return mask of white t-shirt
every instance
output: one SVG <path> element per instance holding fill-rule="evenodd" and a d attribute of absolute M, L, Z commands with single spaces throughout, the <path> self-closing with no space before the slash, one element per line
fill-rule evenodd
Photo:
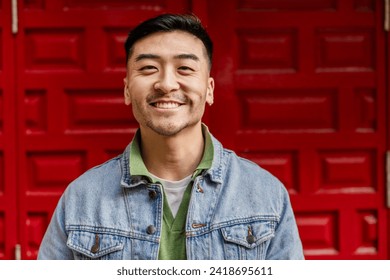
<path fill-rule="evenodd" d="M 185 191 L 192 178 L 192 175 L 190 175 L 181 180 L 177 181 L 171 181 L 162 179 L 152 174 L 151 174 L 156 180 L 161 182 L 163 186 L 166 197 L 172 213 L 173 217 L 175 217 L 177 213 L 179 208 Z"/>

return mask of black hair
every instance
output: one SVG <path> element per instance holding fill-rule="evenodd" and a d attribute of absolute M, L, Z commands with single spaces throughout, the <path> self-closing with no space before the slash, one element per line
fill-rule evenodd
<path fill-rule="evenodd" d="M 147 20 L 138 25 L 134 29 L 129 32 L 128 37 L 124 45 L 126 53 L 126 65 L 131 55 L 132 49 L 135 43 L 139 40 L 151 34 L 159 32 L 171 32 L 177 30 L 187 32 L 195 36 L 201 40 L 205 47 L 207 54 L 209 62 L 209 67 L 211 68 L 212 61 L 213 45 L 212 41 L 205 29 L 202 25 L 200 19 L 194 15 L 164 14 L 155 17 Z"/>

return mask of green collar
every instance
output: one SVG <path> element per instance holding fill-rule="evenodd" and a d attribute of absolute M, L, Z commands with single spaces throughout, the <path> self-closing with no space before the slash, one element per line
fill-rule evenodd
<path fill-rule="evenodd" d="M 156 183 L 150 173 L 147 169 L 142 158 L 140 146 L 140 131 L 138 130 L 133 139 L 130 146 L 130 158 L 129 162 L 130 172 L 131 176 L 144 176 L 148 178 L 151 182 Z M 194 172 L 192 177 L 194 178 L 200 174 L 204 170 L 211 168 L 214 155 L 214 149 L 210 134 L 206 125 L 202 124 L 202 129 L 203 135 L 205 139 L 205 147 L 203 156 L 201 161 L 198 166 Z"/>

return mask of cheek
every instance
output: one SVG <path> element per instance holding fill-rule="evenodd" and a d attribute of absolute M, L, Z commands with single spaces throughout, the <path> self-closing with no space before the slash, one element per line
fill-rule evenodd
<path fill-rule="evenodd" d="M 147 94 L 150 90 L 148 86 L 146 84 L 140 83 L 129 83 L 128 89 L 129 91 L 129 97 L 132 103 L 144 99 Z"/>
<path fill-rule="evenodd" d="M 203 79 L 193 79 L 195 80 L 188 81 L 181 83 L 181 90 L 185 91 L 183 92 L 191 93 L 194 97 L 195 98 L 199 100 L 203 100 L 206 98 L 207 92 L 208 91 L 207 86 L 204 81 Z"/>
<path fill-rule="evenodd" d="M 129 88 L 132 88 L 136 90 L 145 89 L 152 87 L 155 82 L 155 78 L 151 75 L 152 76 L 130 76 L 129 79 Z"/>

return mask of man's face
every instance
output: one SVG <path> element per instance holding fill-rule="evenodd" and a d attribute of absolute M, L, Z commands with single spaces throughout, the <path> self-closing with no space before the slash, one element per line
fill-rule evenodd
<path fill-rule="evenodd" d="M 204 111 L 206 102 L 212 105 L 213 99 L 214 81 L 209 75 L 209 66 L 205 48 L 201 40 L 189 33 L 181 31 L 155 33 L 143 38 L 135 43 L 127 67 L 127 75 L 124 80 L 125 88 L 125 105 L 132 105 L 133 114 L 142 129 L 149 129 L 163 136 L 170 136 L 175 135 L 184 129 L 192 128 L 200 124 Z"/>

